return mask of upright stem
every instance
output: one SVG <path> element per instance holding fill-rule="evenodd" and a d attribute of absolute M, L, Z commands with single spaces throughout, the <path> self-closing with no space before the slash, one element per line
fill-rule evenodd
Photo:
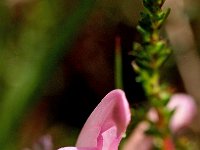
<path fill-rule="evenodd" d="M 137 81 L 141 82 L 145 92 L 148 100 L 151 105 L 157 112 L 158 117 L 158 121 L 153 123 L 149 120 L 150 124 L 150 128 L 147 132 L 160 141 L 162 141 L 161 146 L 159 147 L 155 145 L 156 148 L 161 149 L 167 150 L 171 150 L 175 149 L 171 136 L 171 133 L 169 127 L 169 122 L 172 112 L 168 110 L 166 106 L 170 98 L 171 94 L 168 90 L 167 83 L 161 83 L 160 78 L 160 70 L 162 66 L 167 59 L 171 52 L 167 45 L 167 43 L 160 35 L 160 30 L 168 15 L 170 11 L 169 9 L 165 10 L 162 10 L 162 5 L 164 4 L 164 0 L 143 0 L 143 4 L 145 8 L 144 12 L 141 13 L 141 18 L 137 27 L 137 28 L 141 35 L 142 39 L 141 43 L 135 43 L 133 54 L 136 58 L 134 62 L 133 61 L 133 66 L 135 70 L 138 74 Z"/>

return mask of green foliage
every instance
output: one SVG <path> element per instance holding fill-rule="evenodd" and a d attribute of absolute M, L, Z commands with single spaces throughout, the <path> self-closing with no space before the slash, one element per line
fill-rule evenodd
<path fill-rule="evenodd" d="M 169 13 L 169 8 L 165 11 L 162 10 L 162 6 L 164 2 L 165 1 L 157 0 L 144 0 L 143 3 L 145 7 L 145 11 L 141 13 L 141 18 L 137 27 L 138 30 L 141 34 L 142 39 L 141 43 L 135 43 L 134 45 L 134 49 L 133 54 L 136 58 L 137 59 L 133 62 L 133 66 L 135 70 L 139 75 L 137 79 L 137 81 L 141 82 L 145 90 L 148 97 L 155 96 L 159 99 L 161 98 L 160 94 L 163 93 L 167 93 L 166 88 L 166 83 L 160 83 L 160 75 L 159 73 L 160 69 L 169 56 L 171 52 L 171 51 L 168 47 L 167 42 L 163 39 L 161 38 L 160 33 L 160 29 L 163 23 L 166 19 Z"/>
<path fill-rule="evenodd" d="M 171 133 L 169 127 L 169 122 L 174 111 L 170 111 L 166 106 L 172 94 L 168 90 L 168 83 L 161 83 L 160 78 L 160 70 L 163 65 L 171 53 L 171 49 L 168 46 L 166 40 L 161 38 L 160 32 L 161 28 L 167 17 L 169 15 L 170 9 L 162 10 L 162 5 L 164 4 L 164 0 L 143 0 L 143 4 L 145 8 L 141 14 L 141 18 L 137 27 L 137 29 L 141 36 L 142 42 L 134 44 L 134 49 L 133 54 L 136 58 L 132 64 L 134 69 L 138 74 L 137 81 L 141 83 L 143 87 L 147 97 L 150 107 L 154 108 L 158 116 L 158 121 L 155 122 L 150 120 L 150 118 L 145 118 L 151 127 L 145 133 L 154 137 L 154 143 L 158 144 L 154 145 L 155 149 L 163 149 L 163 145 L 164 141 L 167 137 L 171 137 Z"/>
<path fill-rule="evenodd" d="M 13 18 L 17 16 L 12 16 L 11 12 L 3 2 L 0 3 L 0 19 L 5 21 L 0 22 L 0 87 L 1 91 L 0 112 L 0 149 L 5 150 L 12 150 L 11 145 L 14 145 L 16 138 L 16 131 L 18 131 L 21 120 L 26 112 L 28 107 L 34 103 L 36 98 L 55 69 L 59 61 L 69 48 L 73 42 L 73 40 L 87 17 L 95 1 L 85 0 L 82 1 L 75 7 L 71 11 L 68 15 L 64 13 L 66 11 L 64 7 L 62 9 L 61 1 L 42 0 L 37 2 L 30 8 L 32 9 L 26 11 L 26 14 L 21 14 L 24 22 L 14 22 Z M 15 145 L 13 149 L 17 149 Z"/>

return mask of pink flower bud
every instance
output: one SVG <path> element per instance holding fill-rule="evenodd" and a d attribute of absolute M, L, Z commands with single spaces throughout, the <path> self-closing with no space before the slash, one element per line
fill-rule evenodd
<path fill-rule="evenodd" d="M 175 109 L 175 112 L 171 119 L 170 126 L 173 132 L 177 132 L 183 128 L 189 126 L 191 123 L 197 112 L 197 108 L 194 99 L 190 96 L 186 94 L 176 94 L 172 96 L 170 101 L 168 105 L 168 108 L 172 109 L 171 110 Z"/>

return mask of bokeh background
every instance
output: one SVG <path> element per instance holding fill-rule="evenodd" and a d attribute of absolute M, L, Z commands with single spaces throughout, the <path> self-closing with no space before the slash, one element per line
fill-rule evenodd
<path fill-rule="evenodd" d="M 129 54 L 133 46 L 133 41 L 139 41 L 140 39 L 135 28 L 139 19 L 139 13 L 143 10 L 141 0 L 100 0 L 75 0 L 71 1 L 67 0 L 1 0 L 0 3 L 0 149 L 4 150 L 16 150 L 20 149 L 29 150 L 52 150 L 63 146 L 74 145 L 79 132 L 85 121 L 94 108 L 107 93 L 116 87 L 116 80 L 121 80 L 125 91 L 131 106 L 137 108 L 145 105 L 145 97 L 140 84 L 135 81 L 136 75 L 131 66 L 131 61 L 134 59 Z M 200 17 L 199 12 L 200 4 L 200 0 L 166 0 L 166 7 L 172 8 L 170 16 L 163 30 L 163 37 L 167 38 L 173 50 L 173 53 L 162 69 L 162 74 L 163 80 L 168 82 L 173 92 L 185 92 L 190 94 L 195 98 L 198 106 L 200 101 L 200 61 L 199 57 L 200 39 Z M 119 76 L 116 70 L 120 70 L 120 65 L 116 67 L 116 37 L 121 37 L 122 79 L 115 79 Z M 187 131 L 187 135 L 191 137 L 198 142 L 200 133 L 199 127 L 200 123 L 199 114 L 195 121 Z"/>

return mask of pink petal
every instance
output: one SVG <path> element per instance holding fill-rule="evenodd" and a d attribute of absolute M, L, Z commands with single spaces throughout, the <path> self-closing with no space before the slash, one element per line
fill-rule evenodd
<path fill-rule="evenodd" d="M 174 94 L 171 98 L 168 104 L 168 108 L 172 109 L 171 110 L 176 108 L 176 110 L 171 120 L 170 127 L 174 133 L 175 133 L 181 129 L 188 126 L 190 123 L 191 125 L 192 120 L 197 112 L 197 108 L 195 104 L 195 102 L 192 97 L 186 94 Z M 144 133 L 148 128 L 149 126 L 147 122 L 141 122 L 136 128 L 129 138 L 125 143 L 123 147 L 123 150 L 136 150 L 134 149 L 143 150 L 148 150 L 152 148 L 153 142 L 152 137 L 145 135 L 145 133 Z M 151 121 L 155 122 L 158 121 L 158 116 L 155 110 L 155 109 L 152 108 L 148 113 L 147 115 Z"/>
<path fill-rule="evenodd" d="M 141 122 L 135 129 L 128 139 L 125 142 L 122 149 L 125 150 L 148 150 L 152 149 L 153 141 L 151 136 L 147 136 L 145 133 L 145 131 L 149 128 L 149 124 L 146 122 Z"/>
<path fill-rule="evenodd" d="M 83 148 L 69 147 L 66 147 L 58 149 L 59 150 L 98 150 L 95 148 Z"/>
<path fill-rule="evenodd" d="M 116 150 L 118 149 L 118 145 L 130 121 L 130 112 L 129 105 L 125 96 L 124 92 L 121 90 L 113 90 L 105 96 L 101 102 L 98 105 L 89 117 L 84 126 L 79 136 L 76 146 L 79 147 L 96 147 L 100 150 Z"/>
<path fill-rule="evenodd" d="M 194 99 L 190 96 L 186 94 L 176 94 L 174 95 L 173 95 L 168 105 L 169 108 L 172 109 L 176 109 L 175 113 L 172 117 L 171 121 L 170 126 L 173 132 L 176 132 L 181 129 L 190 125 L 197 112 L 197 108 Z"/>
<path fill-rule="evenodd" d="M 170 127 L 173 132 L 176 132 L 181 129 L 190 125 L 197 112 L 197 108 L 194 99 L 190 96 L 186 94 L 174 94 L 171 98 L 167 106 L 168 108 L 172 110 L 174 109 L 176 110 L 171 119 L 170 123 Z M 151 121 L 156 122 L 158 121 L 158 116 L 156 110 L 152 108 L 148 113 L 148 116 Z"/>

